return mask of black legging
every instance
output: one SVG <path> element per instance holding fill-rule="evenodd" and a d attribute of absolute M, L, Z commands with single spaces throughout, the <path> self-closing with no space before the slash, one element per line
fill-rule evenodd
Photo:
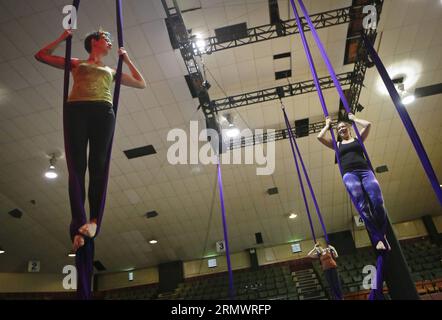
<path fill-rule="evenodd" d="M 115 126 L 115 115 L 111 104 L 107 102 L 73 102 L 69 103 L 65 111 L 65 135 L 66 133 L 65 141 L 70 151 L 70 157 L 67 157 L 68 165 L 71 169 L 69 173 L 69 192 L 72 216 L 71 231 L 78 233 L 77 229 L 87 222 L 84 206 L 85 198 L 85 179 L 86 169 L 88 166 L 89 172 L 89 181 L 88 196 L 90 211 L 90 220 L 95 219 L 102 220 L 99 216 L 101 203 L 105 190 L 106 161 Z M 80 187 L 80 192 L 82 196 L 81 201 L 75 198 L 74 190 Z M 89 143 L 89 157 L 87 160 L 87 147 Z"/>
<path fill-rule="evenodd" d="M 330 293 L 332 300 L 341 300 L 343 299 L 340 281 L 338 273 L 336 268 L 332 268 L 324 271 L 325 277 L 329 285 L 330 289 Z"/>

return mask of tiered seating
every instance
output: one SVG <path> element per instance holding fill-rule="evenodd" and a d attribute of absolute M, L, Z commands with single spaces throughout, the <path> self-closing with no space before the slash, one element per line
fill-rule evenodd
<path fill-rule="evenodd" d="M 274 265 L 262 267 L 256 271 L 250 269 L 234 271 L 234 278 L 235 298 L 239 300 L 272 299 L 304 300 L 313 299 L 326 299 L 328 290 L 328 285 L 318 260 L 314 260 L 312 269 L 304 269 L 304 264 L 299 268 L 303 270 L 290 273 L 289 265 Z M 192 279 L 180 284 L 175 292 L 158 296 L 157 285 L 141 286 L 94 293 L 94 299 L 120 300 L 181 299 L 216 300 L 229 299 L 228 286 L 229 281 L 227 273 L 213 275 L 203 278 Z M 411 243 L 403 243 L 402 248 L 418 292 L 424 299 L 442 299 L 442 248 L 427 241 L 419 241 Z M 358 249 L 357 254 L 341 256 L 337 259 L 338 267 L 345 299 L 366 299 L 370 290 L 365 290 L 362 286 L 363 277 L 362 270 L 365 265 L 375 265 L 375 257 L 372 248 Z M 76 299 L 75 292 L 67 293 L 0 293 L 0 300 L 8 299 L 13 300 L 30 300 Z M 388 291 L 384 286 L 384 293 L 388 299 Z M 306 268 L 310 265 L 310 260 L 306 263 Z"/>
<path fill-rule="evenodd" d="M 40 293 L 37 292 L 33 293 L 0 293 L 0 300 L 73 300 L 77 298 L 75 292 L 56 292 L 52 293 L 48 292 L 42 292 Z"/>
<path fill-rule="evenodd" d="M 319 300 L 326 299 L 326 295 L 324 290 L 316 274 L 313 269 L 299 270 L 301 271 L 292 272 L 293 280 L 295 282 L 297 290 L 299 296 L 299 300 Z"/>
<path fill-rule="evenodd" d="M 157 285 L 151 285 L 149 286 L 142 286 L 129 288 L 119 289 L 108 291 L 105 292 L 104 297 L 105 300 L 150 300 L 156 297 L 157 293 Z"/>
<path fill-rule="evenodd" d="M 337 260 L 338 267 L 338 271 L 340 278 L 341 282 L 341 286 L 344 294 L 358 292 L 364 290 L 362 286 L 363 277 L 362 276 L 362 272 L 363 266 L 370 263 L 368 262 L 369 256 L 367 255 L 363 255 L 357 258 L 355 257 L 352 262 L 352 257 L 340 256 Z M 321 266 L 318 260 L 313 261 L 313 267 L 316 273 L 319 277 L 321 283 L 326 291 L 329 292 L 329 285 L 325 278 L 325 276 Z"/>
<path fill-rule="evenodd" d="M 412 243 L 402 243 L 402 249 L 417 289 L 418 293 L 422 295 L 442 292 L 442 248 L 427 241 L 419 241 Z M 356 299 L 366 299 L 369 291 L 362 287 L 363 276 L 362 272 L 364 265 L 375 265 L 375 258 L 373 250 L 370 248 L 358 249 L 357 254 L 341 256 L 337 259 L 339 276 L 340 275 L 343 292 L 347 298 Z M 327 289 L 328 285 L 318 261 L 313 261 L 313 268 L 319 276 L 324 287 Z M 384 285 L 384 294 L 387 295 L 388 291 Z"/>
<path fill-rule="evenodd" d="M 415 282 L 430 281 L 438 279 L 442 279 L 442 263 L 441 259 L 442 255 L 442 248 L 436 246 L 427 241 L 423 241 L 421 242 L 417 242 L 404 247 L 404 252 L 410 271 Z"/>
<path fill-rule="evenodd" d="M 371 250 L 360 250 L 357 255 L 347 256 L 341 256 L 338 260 L 338 271 L 341 278 L 343 291 L 344 294 L 353 293 L 365 290 L 362 286 L 363 278 L 364 274 L 362 272 L 364 266 L 369 265 L 375 265 L 376 261 L 374 254 Z"/>
<path fill-rule="evenodd" d="M 292 280 L 287 266 L 276 266 L 262 268 L 258 270 L 242 270 L 233 272 L 234 286 L 234 293 L 237 300 L 250 300 L 263 299 L 267 300 L 280 299 L 297 299 L 296 289 Z M 177 290 L 177 299 L 216 300 L 225 299 L 229 299 L 229 282 L 228 273 L 219 275 L 215 275 L 209 278 L 185 282 L 180 284 Z"/>
<path fill-rule="evenodd" d="M 404 246 L 404 254 L 407 260 L 412 277 L 416 284 L 416 289 L 420 295 L 433 294 L 438 292 L 442 292 L 442 248 L 427 241 L 422 241 Z"/>

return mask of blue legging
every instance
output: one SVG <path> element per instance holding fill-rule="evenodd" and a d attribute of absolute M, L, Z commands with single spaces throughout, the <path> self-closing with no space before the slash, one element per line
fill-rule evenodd
<path fill-rule="evenodd" d="M 362 218 L 369 233 L 374 246 L 376 246 L 379 241 L 382 241 L 385 247 L 388 247 L 385 237 L 387 225 L 387 216 L 384 206 L 384 202 L 381 190 L 378 181 L 371 170 L 355 170 L 344 174 L 343 179 L 345 185 L 347 189 L 352 195 L 356 203 L 357 208 L 360 213 Z"/>

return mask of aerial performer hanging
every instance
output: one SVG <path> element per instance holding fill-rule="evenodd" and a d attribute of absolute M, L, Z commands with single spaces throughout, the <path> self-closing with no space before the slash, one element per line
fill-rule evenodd
<path fill-rule="evenodd" d="M 371 123 L 358 119 L 352 114 L 347 100 L 326 52 L 306 9 L 302 0 L 297 0 L 300 6 L 311 32 L 342 101 L 344 107 L 348 114 L 350 120 L 354 121 L 353 126 L 356 137 L 351 136 L 350 125 L 343 122 L 338 123 L 338 138 L 343 141 L 338 144 L 331 126 L 331 121 L 319 81 L 312 55 L 304 33 L 304 29 L 299 16 L 294 0 L 290 0 L 297 22 L 299 31 L 321 104 L 326 120 L 326 125 L 318 136 L 319 140 L 328 147 L 335 149 L 338 166 L 351 199 L 359 214 L 365 223 L 373 246 L 377 252 L 376 283 L 372 285 L 369 299 L 383 300 L 383 282 L 385 255 L 391 249 L 386 236 L 386 230 L 388 222 L 381 191 L 378 183 L 374 175 L 372 166 L 363 142 L 368 135 Z M 363 129 L 360 134 L 356 124 L 362 125 Z M 331 138 L 325 138 L 325 133 L 330 130 Z"/>
<path fill-rule="evenodd" d="M 73 34 L 73 30 L 65 30 L 59 38 L 42 49 L 34 56 L 37 60 L 56 68 L 65 70 L 64 89 L 63 119 L 65 151 L 69 177 L 69 195 L 72 219 L 70 226 L 70 234 L 76 256 L 77 278 L 77 294 L 80 299 L 91 299 L 91 281 L 93 269 L 94 239 L 99 233 L 103 217 L 115 124 L 119 98 L 120 85 L 141 89 L 146 88 L 146 83 L 143 77 L 132 61 L 123 46 L 121 0 L 116 0 L 117 12 L 118 46 L 119 61 L 116 69 L 106 66 L 103 62 L 103 58 L 107 56 L 113 47 L 110 33 L 100 29 L 89 34 L 84 41 L 84 46 L 89 55 L 87 59 L 71 58 L 71 42 Z M 85 210 L 85 200 L 86 194 L 85 179 L 86 169 L 89 170 L 88 198 L 90 211 L 90 216 L 88 222 Z M 57 56 L 52 53 L 64 41 L 66 41 L 66 57 Z M 74 84 L 69 95 L 69 73 L 73 75 Z M 130 75 L 122 72 L 123 61 L 130 71 Z M 73 6 L 78 9 L 80 0 L 75 0 Z M 115 81 L 114 95 L 112 95 L 111 88 Z M 89 143 L 89 154 L 86 153 Z"/>
<path fill-rule="evenodd" d="M 320 264 L 323 270 L 326 279 L 329 285 L 330 293 L 332 300 L 343 300 L 343 297 L 341 285 L 337 268 L 336 258 L 338 258 L 338 254 L 335 248 L 329 244 L 324 249 L 318 241 L 314 247 L 307 255 L 307 256 L 311 258 L 320 260 Z"/>
<path fill-rule="evenodd" d="M 363 220 L 375 246 L 376 250 L 389 250 L 391 249 L 386 237 L 387 219 L 382 193 L 379 184 L 364 155 L 361 143 L 358 139 L 353 137 L 351 131 L 351 126 L 348 122 L 340 121 L 337 126 L 338 143 L 337 141 L 338 155 L 342 172 L 342 179 L 348 191 L 352 196 L 355 201 L 358 210 L 362 215 Z M 372 124 L 366 120 L 358 119 L 351 112 L 348 116 L 350 120 L 362 126 L 360 133 L 363 142 L 367 139 Z M 317 139 L 330 149 L 334 149 L 332 139 L 325 136 L 327 132 L 331 129 L 331 118 L 327 117 L 325 126 L 319 134 Z"/>

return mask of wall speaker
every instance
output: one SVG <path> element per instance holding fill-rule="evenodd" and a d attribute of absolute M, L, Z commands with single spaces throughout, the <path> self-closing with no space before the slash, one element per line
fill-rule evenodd
<path fill-rule="evenodd" d="M 259 233 L 255 233 L 255 237 L 257 245 L 258 244 L 262 244 L 263 242 L 263 240 L 261 232 L 257 232 Z"/>

